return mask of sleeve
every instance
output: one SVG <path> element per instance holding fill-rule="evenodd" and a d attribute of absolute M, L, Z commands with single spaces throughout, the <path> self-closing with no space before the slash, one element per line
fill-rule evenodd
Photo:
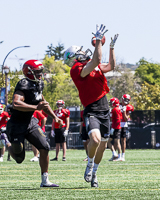
<path fill-rule="evenodd" d="M 66 117 L 69 117 L 70 116 L 70 112 L 67 108 L 66 110 Z"/>

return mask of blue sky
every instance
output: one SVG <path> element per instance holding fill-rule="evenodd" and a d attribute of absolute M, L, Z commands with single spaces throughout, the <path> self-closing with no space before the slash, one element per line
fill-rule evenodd
<path fill-rule="evenodd" d="M 160 0 L 154 0 L 90 0 L 56 0 L 6 0 L 4 1 L 0 0 L 0 24 L 1 28 L 0 35 L 0 41 L 5 41 L 0 46 L 0 65 L 2 65 L 4 59 L 8 52 L 14 48 L 19 46 L 30 45 L 30 48 L 20 48 L 13 51 L 7 58 L 5 62 L 5 65 L 9 66 L 12 70 L 20 68 L 20 64 L 22 64 L 29 59 L 43 59 L 48 46 L 52 43 L 55 47 L 59 42 L 64 44 L 65 50 L 72 45 L 84 46 L 84 50 L 89 48 L 93 51 L 94 49 L 91 44 L 92 32 L 95 32 L 96 28 L 96 24 L 104 23 L 109 31 L 106 34 L 106 42 L 103 48 L 103 58 L 108 59 L 109 47 L 110 39 L 114 34 L 119 33 L 119 37 L 115 46 L 115 53 L 117 62 L 136 64 L 140 58 L 145 57 L 148 61 L 160 63 L 160 55 L 159 51 L 160 43 L 160 27 L 159 23 L 160 17 Z"/>

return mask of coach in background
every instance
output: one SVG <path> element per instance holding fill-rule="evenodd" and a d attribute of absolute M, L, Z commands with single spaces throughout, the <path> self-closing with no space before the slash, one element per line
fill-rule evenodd
<path fill-rule="evenodd" d="M 69 110 L 64 108 L 65 104 L 66 103 L 62 100 L 58 100 L 56 103 L 56 105 L 58 109 L 56 110 L 54 110 L 55 115 L 62 120 L 63 120 L 63 125 L 60 129 L 59 126 L 59 124 L 53 119 L 52 125 L 51 136 L 54 137 L 55 137 L 56 149 L 56 157 L 50 160 L 51 161 L 58 161 L 58 158 L 61 145 L 62 143 L 63 155 L 62 161 L 66 161 L 66 136 L 68 135 L 69 129 L 70 120 L 69 115 L 70 117 L 70 112 Z"/>
<path fill-rule="evenodd" d="M 84 112 L 84 119 L 87 130 L 90 140 L 88 146 L 88 163 L 84 174 L 84 178 L 86 182 L 91 182 L 91 187 L 98 187 L 98 183 L 97 179 L 96 172 L 103 156 L 103 152 L 105 151 L 107 142 L 109 137 L 110 123 L 109 109 L 108 102 L 106 95 L 109 91 L 109 89 L 107 85 L 107 81 L 104 74 L 114 69 L 115 67 L 115 62 L 114 47 L 118 34 L 112 40 L 111 38 L 110 48 L 109 63 L 101 63 L 102 55 L 102 45 L 101 41 L 103 37 L 107 30 L 105 30 L 105 26 L 101 23 L 100 29 L 97 24 L 97 29 L 95 35 L 96 41 L 94 53 L 92 59 L 89 57 L 93 54 L 90 49 L 85 50 L 87 51 L 82 51 L 82 46 L 72 46 L 65 51 L 64 58 L 64 62 L 71 67 L 70 74 L 79 92 L 79 96 L 82 104 L 85 107 Z"/>
<path fill-rule="evenodd" d="M 40 61 L 36 60 L 27 60 L 24 64 L 22 69 L 23 73 L 26 78 L 24 78 L 17 83 L 13 96 L 13 101 L 12 103 L 13 107 L 13 111 L 10 119 L 7 124 L 7 134 L 9 139 L 11 143 L 11 147 L 9 149 L 10 154 L 16 162 L 20 164 L 24 161 L 25 157 L 25 151 L 24 140 L 26 139 L 39 150 L 40 154 L 39 162 L 41 170 L 41 175 L 42 181 L 40 187 L 60 187 L 56 184 L 54 184 L 49 181 L 48 176 L 49 157 L 48 153 L 50 147 L 42 130 L 38 125 L 38 120 L 32 116 L 35 110 L 43 110 L 47 114 L 51 116 L 61 127 L 63 124 L 62 120 L 57 117 L 52 110 L 48 102 L 44 98 L 42 94 L 43 88 L 44 88 L 44 84 L 42 80 L 42 73 L 44 67 Z"/>

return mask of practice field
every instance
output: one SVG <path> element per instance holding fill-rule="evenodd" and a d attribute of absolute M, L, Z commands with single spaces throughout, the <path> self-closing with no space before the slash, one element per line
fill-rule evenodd
<path fill-rule="evenodd" d="M 160 199 L 160 150 L 126 150 L 126 162 L 110 162 L 107 160 L 111 158 L 111 151 L 106 150 L 102 161 L 97 172 L 99 184 L 99 188 L 91 188 L 89 183 L 85 183 L 83 176 L 87 162 L 83 161 L 86 155 L 84 150 L 67 150 L 67 162 L 62 161 L 62 152 L 60 150 L 59 161 L 50 161 L 49 170 L 49 177 L 50 181 L 61 186 L 58 188 L 40 188 L 41 181 L 39 163 L 37 162 L 30 162 L 30 160 L 33 156 L 33 152 L 26 152 L 26 160 L 21 164 L 16 164 L 16 161 L 7 162 L 7 152 L 5 153 L 4 162 L 0 162 L 0 200 L 9 199 L 16 200 L 14 199 L 39 200 L 50 200 L 54 199 L 58 200 L 61 199 L 66 200 L 79 199 L 112 200 L 116 199 L 137 200 L 148 199 L 146 200 L 155 199 Z M 55 151 L 50 151 L 50 158 L 55 157 Z"/>

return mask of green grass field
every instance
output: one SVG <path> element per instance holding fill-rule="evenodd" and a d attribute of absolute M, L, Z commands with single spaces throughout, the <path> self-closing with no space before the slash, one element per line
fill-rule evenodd
<path fill-rule="evenodd" d="M 39 162 L 30 162 L 30 160 L 33 156 L 33 152 L 26 152 L 26 160 L 21 164 L 16 164 L 16 161 L 7 162 L 7 152 L 5 153 L 4 162 L 0 162 L 0 199 L 10 199 L 43 200 L 61 199 L 65 200 L 80 199 L 112 200 L 117 199 L 136 200 L 148 199 L 146 200 L 155 199 L 160 199 L 160 150 L 126 150 L 126 162 L 109 162 L 108 159 L 111 158 L 111 151 L 106 150 L 102 161 L 97 172 L 99 184 L 99 188 L 91 188 L 89 183 L 85 183 L 83 176 L 87 162 L 82 161 L 86 156 L 84 150 L 67 150 L 67 162 L 62 161 L 62 151 L 60 152 L 59 161 L 51 161 L 49 165 L 49 178 L 51 182 L 59 184 L 60 188 L 40 188 L 41 180 Z M 51 158 L 55 157 L 55 151 L 51 150 L 49 154 Z"/>

